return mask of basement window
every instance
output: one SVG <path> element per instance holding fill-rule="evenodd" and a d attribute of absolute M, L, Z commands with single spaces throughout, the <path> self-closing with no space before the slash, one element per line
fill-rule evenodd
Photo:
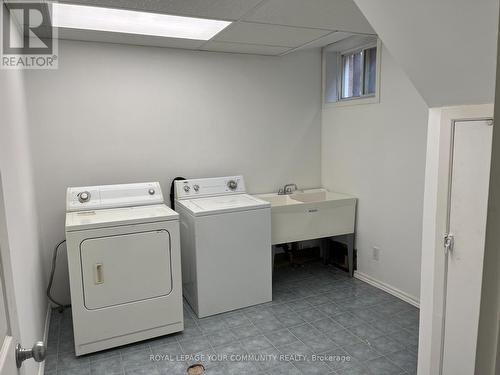
<path fill-rule="evenodd" d="M 324 79 L 324 101 L 327 105 L 329 103 L 342 104 L 357 104 L 378 102 L 378 86 L 380 71 L 380 44 L 376 39 L 372 38 L 371 39 L 351 37 L 326 47 L 323 51 Z M 362 42 L 362 45 L 352 46 Z"/>

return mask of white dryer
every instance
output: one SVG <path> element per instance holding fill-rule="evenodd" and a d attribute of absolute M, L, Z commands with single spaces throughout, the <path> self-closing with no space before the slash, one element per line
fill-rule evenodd
<path fill-rule="evenodd" d="M 67 193 L 66 233 L 75 347 L 76 354 L 80 355 L 183 330 L 183 316 L 178 213 L 165 206 L 159 182 L 148 183 L 68 188 Z"/>
<path fill-rule="evenodd" d="M 175 182 L 176 210 L 180 215 L 181 248 L 183 273 L 183 292 L 186 299 L 199 318 L 258 304 L 272 301 L 271 207 L 269 203 L 247 194 L 243 176 L 230 177 L 185 180 Z"/>

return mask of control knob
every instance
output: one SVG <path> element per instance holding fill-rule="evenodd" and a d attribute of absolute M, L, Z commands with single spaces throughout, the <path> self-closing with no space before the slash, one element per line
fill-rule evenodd
<path fill-rule="evenodd" d="M 190 191 L 190 186 L 188 185 L 184 185 L 184 188 L 183 188 L 186 193 Z"/>
<path fill-rule="evenodd" d="M 200 187 L 198 186 L 200 185 L 197 184 L 193 185 L 193 189 L 197 192 L 198 192 Z"/>
<path fill-rule="evenodd" d="M 227 185 L 229 189 L 233 191 L 236 190 L 236 189 L 238 185 L 236 181 L 235 180 L 231 180 L 227 182 Z"/>
<path fill-rule="evenodd" d="M 82 191 L 84 192 L 81 192 L 77 195 L 78 197 L 79 202 L 82 203 L 88 202 L 90 200 L 91 196 L 90 192 L 86 191 Z"/>

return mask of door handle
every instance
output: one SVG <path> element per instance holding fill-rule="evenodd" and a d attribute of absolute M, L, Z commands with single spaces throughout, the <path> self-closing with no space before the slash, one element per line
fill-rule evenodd
<path fill-rule="evenodd" d="M 446 233 L 444 237 L 444 245 L 445 253 L 453 252 L 454 247 L 454 243 L 455 239 L 453 234 L 451 233 Z"/>
<path fill-rule="evenodd" d="M 37 362 L 41 362 L 45 360 L 46 356 L 46 347 L 42 341 L 37 341 L 31 349 L 22 348 L 21 344 L 17 344 L 15 352 L 16 356 L 16 362 L 17 368 L 20 368 L 25 360 L 32 358 Z"/>
<path fill-rule="evenodd" d="M 101 284 L 104 282 L 103 277 L 104 277 L 103 272 L 103 265 L 102 263 L 99 263 L 95 264 L 95 271 L 94 269 L 95 275 L 95 283 L 96 285 Z"/>

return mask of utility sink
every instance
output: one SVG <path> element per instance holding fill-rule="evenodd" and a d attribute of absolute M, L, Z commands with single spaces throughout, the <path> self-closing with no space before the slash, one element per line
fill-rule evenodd
<path fill-rule="evenodd" d="M 289 195 L 279 195 L 275 193 L 257 195 L 257 197 L 271 203 L 272 233 L 272 244 L 278 244 L 350 234 L 354 233 L 356 198 L 350 195 L 333 192 L 322 189 L 310 189 L 312 190 L 299 191 Z"/>

